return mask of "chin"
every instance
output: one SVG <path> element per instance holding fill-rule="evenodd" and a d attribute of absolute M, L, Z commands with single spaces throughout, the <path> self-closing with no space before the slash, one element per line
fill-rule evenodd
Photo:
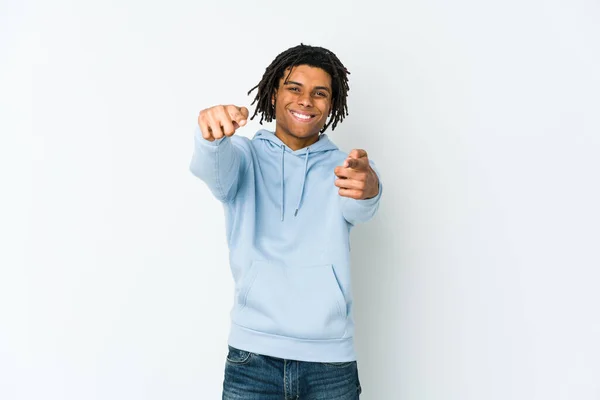
<path fill-rule="evenodd" d="M 303 131 L 297 132 L 299 131 L 290 131 L 290 134 L 295 137 L 304 139 L 307 138 L 313 137 L 318 135 L 320 130 L 319 130 L 315 132 L 311 131 L 312 132 Z"/>
<path fill-rule="evenodd" d="M 288 132 L 297 137 L 302 138 L 306 138 L 314 136 L 319 134 L 323 126 L 314 126 L 309 127 L 305 126 L 300 126 L 288 125 L 289 129 Z"/>

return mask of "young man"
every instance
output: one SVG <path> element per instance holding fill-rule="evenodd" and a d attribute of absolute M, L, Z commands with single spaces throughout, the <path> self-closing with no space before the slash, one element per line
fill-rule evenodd
<path fill-rule="evenodd" d="M 266 70 L 257 88 L 256 109 L 251 119 L 260 113 L 262 121 L 276 121 L 275 132 L 260 129 L 251 140 L 233 133 L 246 124 L 249 114 L 247 108 L 230 105 L 219 105 L 200 111 L 195 136 L 195 148 L 190 167 L 192 173 L 205 182 L 216 197 L 224 204 L 230 266 L 236 284 L 223 386 L 223 399 L 283 400 L 288 399 L 358 399 L 361 392 L 353 340 L 354 328 L 350 267 L 350 232 L 352 227 L 373 217 L 378 208 L 383 187 L 365 150 L 359 149 L 343 154 L 323 132 L 331 125 L 333 130 L 347 115 L 348 72 L 335 54 L 326 49 L 302 44 L 280 53 Z"/>

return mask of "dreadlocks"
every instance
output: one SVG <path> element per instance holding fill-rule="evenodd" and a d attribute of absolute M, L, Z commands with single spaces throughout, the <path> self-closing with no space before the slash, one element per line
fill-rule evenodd
<path fill-rule="evenodd" d="M 277 90 L 281 79 L 286 69 L 290 68 L 289 74 L 293 66 L 304 65 L 320 68 L 326 71 L 332 77 L 332 110 L 330 119 L 319 132 L 323 133 L 332 123 L 332 131 L 348 114 L 347 102 L 348 78 L 349 72 L 334 53 L 324 48 L 301 44 L 280 53 L 267 68 L 260 82 L 248 92 L 248 95 L 257 88 L 257 93 L 251 105 L 257 103 L 255 111 L 250 119 L 261 113 L 260 125 L 263 120 L 270 123 L 275 117 L 275 109 L 271 101 L 273 95 Z"/>

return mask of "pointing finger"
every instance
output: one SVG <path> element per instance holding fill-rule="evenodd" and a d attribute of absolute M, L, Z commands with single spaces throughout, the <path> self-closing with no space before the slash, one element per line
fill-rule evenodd
<path fill-rule="evenodd" d="M 357 159 L 351 158 L 347 158 L 344 162 L 344 167 L 349 168 L 355 170 L 359 170 L 363 171 L 368 170 L 368 159 L 366 158 L 361 158 Z"/>
<path fill-rule="evenodd" d="M 236 129 L 241 126 L 243 126 L 247 123 L 248 113 L 247 108 L 243 107 L 231 106 L 227 106 L 227 112 L 232 121 L 236 127 Z"/>
<path fill-rule="evenodd" d="M 248 120 L 247 119 L 249 115 L 249 112 L 247 108 L 245 107 L 240 107 L 239 110 L 242 115 L 243 115 L 244 119 Z"/>
<path fill-rule="evenodd" d="M 362 149 L 354 149 L 349 153 L 349 157 L 355 159 L 363 158 L 368 156 L 366 151 Z"/>
<path fill-rule="evenodd" d="M 350 158 L 349 158 L 345 160 L 344 165 L 347 168 L 357 169 L 360 167 L 360 163 L 358 159 Z"/>

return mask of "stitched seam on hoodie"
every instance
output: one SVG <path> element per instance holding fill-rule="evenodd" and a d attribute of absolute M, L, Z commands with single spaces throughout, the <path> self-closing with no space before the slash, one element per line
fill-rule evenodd
<path fill-rule="evenodd" d="M 215 170 L 217 190 L 218 190 L 221 198 L 224 199 L 222 186 L 220 178 L 220 152 L 218 148 L 215 166 Z"/>

